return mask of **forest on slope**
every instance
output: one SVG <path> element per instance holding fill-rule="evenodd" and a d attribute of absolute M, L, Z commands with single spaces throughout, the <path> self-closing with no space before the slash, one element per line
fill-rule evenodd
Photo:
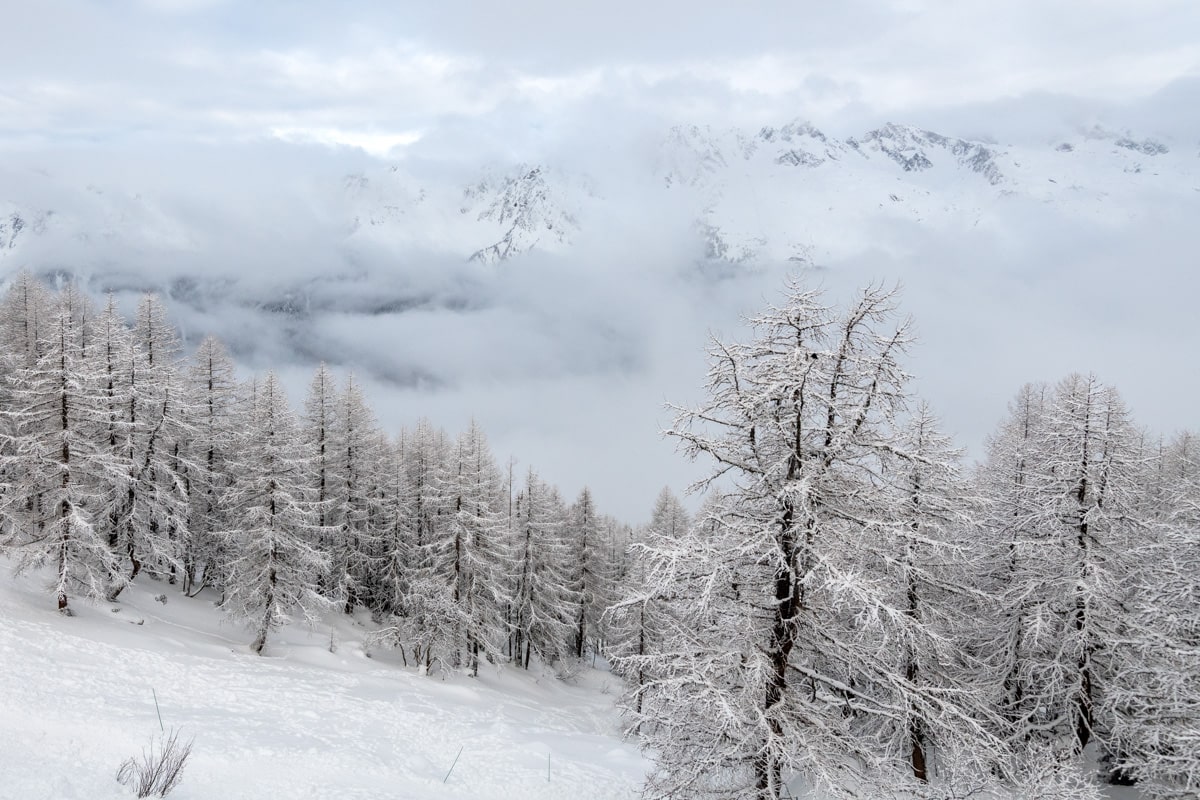
<path fill-rule="evenodd" d="M 912 334 L 893 291 L 871 286 L 841 307 L 797 281 L 751 322 L 746 342 L 712 341 L 706 401 L 679 409 L 670 432 L 689 456 L 713 465 L 695 515 L 664 489 L 648 523 L 635 529 L 601 513 L 586 489 L 572 504 L 532 469 L 519 476 L 499 465 L 477 425 L 453 437 L 425 422 L 394 435 L 381 430 L 356 383 L 319 367 L 298 414 L 273 374 L 241 380 L 219 341 L 205 338 L 188 356 L 159 299 L 148 294 L 127 321 L 111 299 L 100 309 L 74 284 L 52 291 L 24 272 L 11 280 L 0 307 L 0 548 L 22 567 L 53 576 L 50 602 L 67 615 L 80 597 L 117 601 L 131 582 L 160 581 L 190 595 L 208 591 L 261 654 L 280 625 L 365 608 L 377 624 L 371 644 L 396 647 L 404 663 L 423 673 L 478 670 L 481 662 L 555 665 L 565 677 L 579 660 L 602 653 L 625 680 L 629 728 L 657 763 L 645 789 L 649 797 L 786 797 L 812 787 L 836 796 L 960 797 L 979 792 L 1025 797 L 1095 797 L 1098 779 L 1137 783 L 1150 798 L 1193 797 L 1200 788 L 1200 590 L 1200 455 L 1194 433 L 1160 437 L 1138 426 L 1116 389 L 1087 374 L 1020 388 L 977 465 L 968 465 L 911 387 L 905 356 Z M 1091 756 L 1103 765 L 1103 777 L 1084 774 Z"/>

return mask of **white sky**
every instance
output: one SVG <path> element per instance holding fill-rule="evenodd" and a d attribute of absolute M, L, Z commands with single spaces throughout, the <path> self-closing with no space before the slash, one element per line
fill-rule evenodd
<path fill-rule="evenodd" d="M 0 141 L 111 140 L 190 136 L 219 141 L 273 136 L 324 143 L 339 141 L 377 153 L 465 119 L 523 141 L 568 128 L 590 106 L 619 107 L 631 116 L 712 121 L 734 117 L 748 125 L 801 115 L 824 121 L 903 117 L 1043 93 L 1069 95 L 1109 103 L 1147 97 L 1182 78 L 1195 78 L 1200 60 L 1200 6 L 1191 0 L 1012 0 L 781 2 L 642 1 L 532 2 L 314 2 L 191 0 L 45 0 L 7 4 L 0 37 Z"/>
<path fill-rule="evenodd" d="M 293 270 L 314 275 L 338 257 L 309 195 L 315 182 L 400 159 L 429 171 L 468 175 L 487 161 L 596 160 L 680 122 L 747 128 L 805 118 L 838 135 L 859 134 L 886 119 L 917 124 L 951 135 L 1042 139 L 1098 120 L 1195 149 L 1200 140 L 1200 4 L 1192 0 L 994 0 L 794 2 L 681 0 L 584 2 L 310 2 L 206 0 L 43 0 L 5 5 L 0 23 L 0 155 L 6 162 L 53 173 L 57 181 L 169 195 L 203 234 L 178 232 L 194 253 L 189 266 L 213 262 L 266 283 Z M 596 249 L 565 265 L 534 260 L 488 280 L 434 261 L 404 273 L 435 294 L 470 283 L 490 310 L 464 329 L 449 317 L 429 321 L 444 352 L 411 357 L 458 365 L 454 391 L 375 388 L 380 415 L 393 426 L 426 414 L 453 428 L 473 413 L 483 421 L 502 459 L 512 451 L 571 493 L 589 481 L 603 506 L 634 522 L 646 514 L 661 484 L 683 485 L 693 474 L 654 433 L 668 421 L 660 403 L 696 399 L 703 376 L 703 332 L 715 328 L 737 337 L 736 313 L 754 309 L 781 280 L 779 275 L 682 294 L 665 275 L 687 260 L 668 236 L 638 242 L 638 258 Z M 1171 368 L 1194 374 L 1197 337 L 1188 326 L 1167 330 L 1157 302 L 1182 315 L 1197 279 L 1181 274 L 1190 222 L 1172 218 L 1165 233 L 1146 222 L 1087 250 L 1068 232 L 1037 229 L 983 255 L 972 240 L 922 242 L 913 252 L 953 251 L 988 265 L 978 279 L 954 274 L 955 292 L 1014 304 L 984 311 L 940 308 L 921 291 L 952 273 L 911 274 L 912 261 L 883 258 L 870 269 L 849 264 L 833 289 L 863 277 L 911 282 L 919 329 L 945 343 L 963 323 L 992 339 L 983 364 L 968 349 L 931 342 L 913 365 L 956 432 L 975 449 L 1021 381 L 1058 378 L 1067 369 L 1095 369 L 1124 391 L 1145 423 L 1167 430 L 1200 424 L 1190 399 L 1169 400 Z M 1051 302 L 1027 303 L 1030 275 L 1007 260 L 1046 251 L 1088 253 L 1044 281 L 1068 294 L 1079 277 L 1098 308 L 1119 307 L 1120 339 L 1099 315 L 1079 312 L 1076 331 L 1044 324 Z M 360 341 L 382 334 L 341 319 L 322 323 L 326 343 L 342 341 L 348 368 L 397 357 L 393 347 Z M 309 363 L 294 355 L 287 372 L 294 388 L 305 384 Z M 1000 339 L 1015 328 L 1019 349 L 1006 355 Z M 494 345 L 480 357 L 467 354 L 481 336 Z M 179 272 L 182 266 L 145 264 L 133 269 Z M 511 366 L 495 369 L 499 341 Z M 1127 292 L 1123 258 L 1139 287 Z M 669 264 L 652 279 L 647 263 Z"/>

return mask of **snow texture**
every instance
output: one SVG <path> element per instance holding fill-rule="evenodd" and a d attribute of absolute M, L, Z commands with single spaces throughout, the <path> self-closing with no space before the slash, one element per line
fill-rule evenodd
<path fill-rule="evenodd" d="M 484 798 L 635 798 L 648 766 L 633 741 L 622 741 L 614 699 L 618 693 L 614 675 L 586 669 L 566 684 L 547 674 L 483 665 L 477 680 L 454 674 L 443 680 L 418 676 L 397 663 L 398 655 L 385 651 L 368 658 L 358 645 L 370 622 L 337 616 L 328 628 L 287 627 L 272 638 L 260 659 L 247 650 L 242 629 L 223 623 L 209 592 L 191 600 L 169 591 L 167 604 L 155 600 L 162 588 L 150 580 L 129 586 L 117 604 L 77 604 L 71 619 L 48 610 L 40 574 L 11 579 L 12 564 L 4 561 L 0 593 L 0 673 L 5 677 L 0 699 L 0 797 L 11 800 L 106 800 L 133 796 L 114 776 L 122 760 L 140 753 L 160 731 L 155 696 L 165 725 L 195 739 L 195 748 L 173 800 L 258 800 L 284 795 L 301 800 Z"/>

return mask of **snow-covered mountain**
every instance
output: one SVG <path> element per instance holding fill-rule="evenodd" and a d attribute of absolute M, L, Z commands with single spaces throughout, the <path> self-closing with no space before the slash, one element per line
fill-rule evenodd
<path fill-rule="evenodd" d="M 478 180 L 462 188 L 442 182 L 418 182 L 393 165 L 372 174 L 356 173 L 345 178 L 343 199 L 349 222 L 348 239 L 371 239 L 385 246 L 402 249 L 415 246 L 433 250 L 447 249 L 488 265 L 536 249 L 560 253 L 579 229 L 579 206 L 592 198 L 592 192 L 581 178 L 541 165 L 520 164 L 504 169 L 493 166 L 484 169 Z"/>
<path fill-rule="evenodd" d="M 940 228 L 1000 227 L 1007 212 L 1019 207 L 1118 224 L 1143 213 L 1158 199 L 1194 204 L 1200 181 L 1200 161 L 1194 151 L 1174 152 L 1165 142 L 1096 129 L 1036 145 L 1005 145 L 954 138 L 908 126 L 889 124 L 858 137 L 838 140 L 805 123 L 793 123 L 779 128 L 765 127 L 753 135 L 737 130 L 718 132 L 693 127 L 675 129 L 668 139 L 659 168 L 665 184 L 673 191 L 693 194 L 703 203 L 699 217 L 711 257 L 741 262 L 792 260 L 820 262 L 847 255 L 877 242 L 879 225 L 909 223 Z"/>
<path fill-rule="evenodd" d="M 485 305 L 488 289 L 469 286 L 521 257 L 609 263 L 633 258 L 632 248 L 649 249 L 716 274 L 800 265 L 818 269 L 872 253 L 904 254 L 913 235 L 981 235 L 1003 241 L 1033 223 L 1118 229 L 1170 208 L 1174 212 L 1200 205 L 1200 160 L 1194 143 L 1095 128 L 1034 142 L 1002 143 L 953 137 L 894 123 L 843 139 L 800 121 L 754 131 L 685 126 L 670 129 L 651 152 L 614 156 L 611 163 L 457 165 L 454 178 L 420 163 L 377 164 L 338 178 L 296 175 L 236 205 L 215 194 L 143 191 L 135 184 L 77 186 L 42 169 L 0 176 L 0 270 L 8 274 L 23 266 L 48 275 L 79 275 L 94 291 L 158 291 L 203 317 L 210 309 L 236 307 L 291 319 L 323 312 L 372 314 Z M 337 356 L 308 341 L 304 330 L 288 328 L 289 345 L 318 358 Z"/>
<path fill-rule="evenodd" d="M 999 211 L 1024 203 L 1047 206 L 1060 213 L 1115 223 L 1145 212 L 1147 198 L 1170 198 L 1191 203 L 1200 187 L 1200 162 L 1194 147 L 1097 128 L 1033 145 L 971 141 L 894 123 L 844 140 L 830 136 L 808 123 L 795 122 L 754 132 L 682 126 L 668 132 L 645 171 L 661 189 L 661 197 L 608 180 L 597 183 L 592 172 L 604 173 L 605 165 L 573 165 L 572 169 L 542 164 L 488 165 L 469 183 L 412 177 L 400 164 L 347 175 L 339 188 L 317 187 L 323 217 L 332 220 L 331 247 L 361 243 L 395 252 L 417 251 L 493 265 L 532 251 L 568 253 L 581 233 L 620 236 L 622 232 L 591 229 L 612 219 L 600 211 L 607 204 L 641 203 L 651 215 L 662 206 L 681 204 L 693 212 L 697 237 L 705 242 L 707 257 L 732 262 L 817 261 L 845 253 L 865 241 L 873 221 L 903 221 L 939 227 L 994 225 Z M 94 257 L 74 267 L 89 273 L 110 257 L 105 247 L 151 251 L 192 250 L 198 245 L 191 220 L 128 187 L 87 188 L 59 193 L 61 207 L 41 207 L 16 195 L 0 198 L 0 264 L 46 268 L 57 242 L 88 243 Z"/>

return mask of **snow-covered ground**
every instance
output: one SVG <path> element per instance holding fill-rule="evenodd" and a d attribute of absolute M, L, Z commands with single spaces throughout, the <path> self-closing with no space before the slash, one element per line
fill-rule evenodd
<path fill-rule="evenodd" d="M 76 617 L 60 617 L 37 575 L 10 579 L 11 565 L 0 560 L 0 794 L 4 800 L 103 800 L 133 796 L 114 780 L 120 762 L 141 752 L 159 732 L 155 694 L 167 729 L 176 726 L 196 743 L 181 785 L 168 796 L 177 800 L 384 798 L 544 798 L 580 800 L 636 797 L 648 765 L 634 742 L 622 740 L 614 703 L 619 684 L 611 674 L 588 669 L 564 683 L 551 676 L 486 666 L 479 676 L 422 677 L 398 664 L 399 654 L 380 650 L 367 657 L 361 647 L 364 620 L 334 619 L 332 629 L 290 628 L 274 636 L 261 659 L 246 649 L 251 635 L 222 619 L 210 596 L 188 599 L 170 587 L 150 581 L 130 587 L 116 604 L 73 602 Z M 444 782 L 460 748 L 462 755 Z M 167 604 L 154 600 L 165 591 Z"/>
<path fill-rule="evenodd" d="M 126 590 L 118 604 L 73 601 L 74 618 L 60 617 L 37 575 L 12 578 L 10 562 L 0 562 L 0 800 L 123 800 L 134 795 L 114 778 L 121 761 L 140 754 L 160 733 L 156 695 L 165 727 L 194 739 L 194 751 L 172 800 L 265 800 L 285 796 L 294 800 L 440 800 L 444 798 L 547 800 L 635 799 L 649 765 L 633 741 L 622 740 L 614 702 L 620 686 L 614 675 L 585 669 L 565 683 L 548 674 L 485 666 L 478 680 L 459 675 L 423 677 L 399 664 L 399 653 L 378 650 L 366 657 L 361 643 L 370 621 L 332 617 L 332 628 L 289 628 L 275 634 L 261 659 L 248 651 L 249 633 L 223 620 L 210 595 L 189 599 L 163 584 L 147 581 Z M 1138 800 L 1136 791 L 1106 787 L 1109 800 Z M 166 592 L 166 605 L 154 598 Z"/>

